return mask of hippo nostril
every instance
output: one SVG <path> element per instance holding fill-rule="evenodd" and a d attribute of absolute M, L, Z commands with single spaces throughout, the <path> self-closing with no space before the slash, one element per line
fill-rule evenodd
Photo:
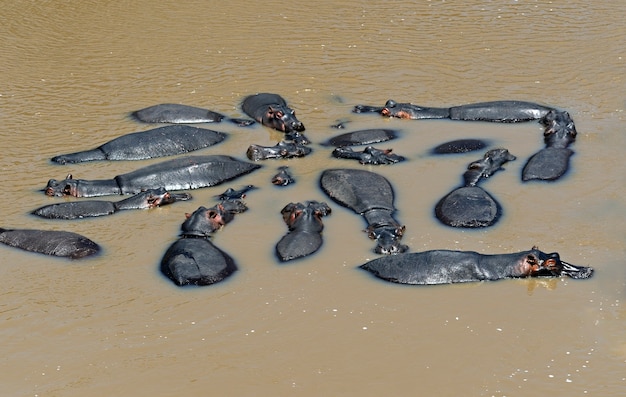
<path fill-rule="evenodd" d="M 292 128 L 297 131 L 304 131 L 305 129 L 303 123 L 299 122 L 293 122 L 292 124 Z"/>

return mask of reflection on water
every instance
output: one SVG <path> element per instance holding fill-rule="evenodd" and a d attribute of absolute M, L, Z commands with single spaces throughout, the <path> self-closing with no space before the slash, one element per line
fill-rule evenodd
<path fill-rule="evenodd" d="M 14 2 L 4 7 L 0 52 L 4 78 L 0 90 L 1 181 L 11 192 L 0 206 L 1 226 L 69 230 L 86 235 L 104 247 L 104 253 L 91 260 L 71 262 L 0 247 L 2 290 L 0 333 L 6 341 L 0 380 L 10 395 L 84 395 L 86 390 L 103 394 L 201 394 L 209 390 L 230 394 L 366 395 L 432 393 L 447 395 L 624 395 L 624 374 L 624 231 L 619 214 L 624 214 L 623 118 L 624 6 L 616 2 L 570 2 L 514 1 L 497 4 L 474 1 L 455 4 L 437 1 L 417 2 L 283 4 L 269 1 L 260 8 L 241 2 L 137 3 L 118 5 L 104 2 L 46 3 Z M 306 126 L 314 153 L 302 159 L 262 162 L 263 169 L 226 185 L 193 191 L 193 200 L 147 211 L 127 211 L 108 217 L 61 223 L 27 215 L 34 208 L 68 199 L 50 198 L 40 192 L 49 178 L 106 179 L 157 161 L 96 163 L 62 166 L 50 163 L 51 156 L 92 148 L 123 134 L 153 128 L 130 120 L 129 112 L 159 103 L 185 103 L 241 118 L 240 99 L 254 92 L 277 92 L 286 98 Z M 513 280 L 457 286 L 409 287 L 385 283 L 356 268 L 375 256 L 361 217 L 331 201 L 319 188 L 319 171 L 331 167 L 365 168 L 380 173 L 392 181 L 398 220 L 407 226 L 403 241 L 413 250 L 454 249 L 493 253 L 517 252 L 537 245 L 546 252 L 558 251 L 565 261 L 597 269 L 592 280 Z M 569 110 L 579 131 L 569 173 L 556 183 L 521 183 L 521 170 L 527 158 L 543 147 L 542 127 L 535 123 L 514 125 L 441 121 L 387 120 L 377 116 L 350 113 L 356 103 L 383 105 L 388 98 L 433 107 L 502 99 L 528 100 Z M 214 204 L 218 193 L 249 184 L 259 186 L 245 198 L 250 209 L 215 235 L 213 242 L 236 259 L 240 269 L 229 281 L 206 288 L 177 288 L 157 272 L 162 253 L 176 238 L 186 212 Z M 481 185 L 503 205 L 503 216 L 495 227 L 482 230 L 459 230 L 442 226 L 433 215 L 434 203 L 460 183 L 467 164 L 482 157 L 481 152 L 436 157 L 428 151 L 442 142 L 468 137 L 486 139 L 495 147 L 505 147 L 518 158 Z M 286 230 L 279 211 L 288 203 L 307 200 L 327 201 L 334 211 L 324 219 L 323 248 L 314 256 L 280 265 L 273 248 Z M 363 166 L 333 157 L 320 143 L 341 132 L 367 128 L 396 129 L 401 138 L 381 144 L 409 160 L 390 166 Z M 223 122 L 208 127 L 230 134 L 225 141 L 200 153 L 243 157 L 250 143 L 273 146 L 282 135 L 259 126 L 245 129 Z M 269 183 L 281 165 L 288 165 L 298 182 L 283 189 Z M 346 131 L 329 127 L 339 121 L 346 121 Z"/>

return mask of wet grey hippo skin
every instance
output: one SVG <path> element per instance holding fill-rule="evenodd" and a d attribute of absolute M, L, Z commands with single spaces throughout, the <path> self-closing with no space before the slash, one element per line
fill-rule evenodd
<path fill-rule="evenodd" d="M 405 158 L 394 153 L 392 153 L 392 149 L 387 149 L 383 150 L 375 148 L 371 146 L 368 146 L 361 151 L 355 151 L 349 147 L 338 147 L 332 151 L 332 155 L 337 158 L 350 159 L 358 160 L 360 164 L 369 165 L 385 165 L 394 164 L 405 160 Z"/>
<path fill-rule="evenodd" d="M 393 190 L 388 180 L 380 175 L 369 171 L 350 169 L 331 169 L 323 172 L 320 181 L 321 188 L 328 196 L 341 205 L 351 209 L 364 217 L 368 225 L 366 231 L 371 239 L 376 240 L 377 244 L 374 252 L 384 254 L 393 254 L 406 251 L 408 247 L 400 243 L 405 227 L 396 221 L 392 215 L 395 211 Z"/>
<path fill-rule="evenodd" d="M 133 196 L 120 201 L 114 202 L 98 200 L 80 201 L 58 203 L 44 206 L 33 211 L 32 214 L 45 218 L 52 219 L 61 219 L 66 220 L 109 215 L 122 210 L 141 209 L 148 209 L 164 205 L 171 204 L 178 201 L 185 201 L 191 199 L 191 195 L 184 193 L 171 193 L 162 188 L 156 189 L 149 189 Z"/>
<path fill-rule="evenodd" d="M 465 153 L 480 150 L 488 146 L 488 142 L 484 140 L 474 139 L 460 139 L 458 140 L 448 141 L 437 146 L 430 151 L 431 154 L 439 155 L 444 154 L 448 154 Z"/>
<path fill-rule="evenodd" d="M 131 113 L 131 117 L 139 121 L 147 123 L 167 123 L 178 124 L 207 123 L 215 123 L 220 122 L 225 119 L 243 127 L 253 124 L 253 120 L 238 119 L 236 118 L 232 119 L 218 113 L 202 108 L 178 104 L 159 104 L 142 109 Z"/>
<path fill-rule="evenodd" d="M 295 179 L 289 171 L 288 166 L 282 166 L 278 168 L 279 172 L 273 176 L 271 181 L 273 185 L 280 186 L 287 186 L 291 184 L 295 183 Z"/>
<path fill-rule="evenodd" d="M 531 250 L 512 254 L 486 255 L 470 251 L 437 250 L 414 253 L 406 253 L 378 258 L 359 267 L 384 280 L 402 284 L 427 285 L 499 280 L 507 278 L 543 277 L 555 277 L 566 276 L 577 279 L 583 279 L 591 277 L 594 269 L 587 267 L 575 266 L 561 260 L 558 253 L 545 254 L 534 247 Z"/>
<path fill-rule="evenodd" d="M 160 267 L 161 272 L 178 286 L 193 285 L 201 286 L 214 284 L 231 276 L 237 269 L 235 262 L 229 255 L 217 247 L 211 242 L 210 237 L 215 232 L 234 219 L 235 214 L 244 212 L 248 209 L 240 199 L 227 199 L 210 208 L 200 207 L 191 214 L 187 214 L 186 219 L 181 226 L 182 232 L 179 239 L 167 249 L 162 259 Z"/>
<path fill-rule="evenodd" d="M 189 156 L 175 159 L 151 165 L 123 175 L 119 175 L 107 180 L 89 180 L 75 179 L 70 175 L 64 180 L 59 181 L 51 179 L 44 190 L 48 196 L 61 196 L 88 197 L 108 195 L 131 194 L 136 194 L 146 189 L 162 187 L 169 191 L 194 189 L 213 186 L 251 172 L 261 167 L 229 156 L 215 155 L 207 156 Z"/>
<path fill-rule="evenodd" d="M 286 102 L 280 95 L 269 93 L 259 93 L 246 97 L 242 102 L 242 110 L 249 116 L 263 125 L 268 127 L 285 133 L 285 138 L 301 144 L 308 144 L 309 140 L 301 133 L 305 130 L 304 124 L 298 120 L 293 109 L 289 108 Z"/>
<path fill-rule="evenodd" d="M 228 188 L 225 192 L 216 196 L 219 200 L 234 200 L 238 199 L 240 200 L 246 197 L 248 192 L 252 190 L 257 189 L 254 185 L 247 185 L 242 188 L 236 190 L 232 188 Z"/>
<path fill-rule="evenodd" d="M 368 145 L 388 141 L 397 138 L 397 132 L 389 129 L 367 129 L 365 130 L 359 130 L 342 134 L 334 137 L 326 142 L 322 145 L 339 147 L 359 145 Z"/>
<path fill-rule="evenodd" d="M 256 161 L 270 159 L 284 159 L 300 157 L 304 157 L 312 152 L 311 148 L 302 144 L 294 142 L 281 141 L 274 146 L 268 147 L 254 144 L 249 146 L 246 153 L 249 160 Z"/>
<path fill-rule="evenodd" d="M 54 231 L 27 229 L 8 229 L 0 228 L 0 243 L 28 251 L 54 256 L 65 257 L 72 259 L 78 259 L 95 254 L 100 251 L 99 245 L 84 236 L 72 232 L 62 231 Z"/>
<path fill-rule="evenodd" d="M 324 202 L 311 201 L 307 201 L 303 203 L 291 203 L 287 205 L 282 209 L 281 213 L 285 222 L 289 228 L 289 232 L 283 236 L 276 246 L 276 253 L 279 259 L 283 262 L 307 256 L 317 251 L 321 246 L 323 241 L 322 236 L 323 224 L 321 218 L 331 213 L 330 207 Z"/>
<path fill-rule="evenodd" d="M 569 159 L 574 152 L 567 147 L 575 141 L 577 133 L 574 123 L 568 112 L 554 110 L 549 112 L 540 122 L 544 125 L 545 129 L 544 134 L 544 140 L 546 147 L 534 155 L 529 159 L 522 172 L 522 181 L 537 180 L 554 181 L 566 173 L 569 167 Z"/>
<path fill-rule="evenodd" d="M 483 158 L 469 164 L 464 175 L 464 185 L 447 194 L 435 205 L 435 216 L 443 223 L 449 226 L 470 228 L 487 227 L 493 225 L 499 218 L 501 214 L 501 207 L 495 199 L 481 187 L 477 186 L 478 182 L 489 177 L 502 168 L 506 162 L 515 160 L 515 156 L 511 155 L 507 149 L 493 149 L 486 152 Z"/>
<path fill-rule="evenodd" d="M 101 145 L 95 149 L 56 156 L 52 158 L 52 161 L 60 164 L 75 163 L 102 160 L 138 160 L 162 157 L 186 153 L 208 147 L 221 142 L 226 138 L 226 133 L 185 125 L 170 125 L 148 130 L 129 134 L 119 137 Z"/>

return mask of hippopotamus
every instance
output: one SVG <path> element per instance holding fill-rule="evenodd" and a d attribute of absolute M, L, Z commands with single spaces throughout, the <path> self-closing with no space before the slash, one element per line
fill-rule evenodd
<path fill-rule="evenodd" d="M 225 200 L 211 208 L 199 207 L 194 213 L 186 215 L 186 219 L 181 226 L 182 232 L 180 238 L 169 247 L 165 253 L 160 266 L 161 272 L 178 286 L 191 285 L 210 285 L 221 281 L 233 274 L 237 269 L 235 262 L 229 255 L 214 245 L 209 238 L 211 234 L 222 227 L 233 219 L 234 214 L 243 212 L 248 208 L 239 200 Z"/>
<path fill-rule="evenodd" d="M 368 145 L 388 141 L 397 138 L 397 133 L 395 130 L 385 129 L 364 129 L 342 134 L 334 137 L 330 139 L 322 145 L 329 146 L 333 146 L 338 147 L 358 145 Z"/>
<path fill-rule="evenodd" d="M 270 159 L 282 159 L 299 157 L 303 157 L 311 153 L 312 149 L 299 143 L 293 142 L 282 141 L 274 146 L 268 147 L 254 144 L 249 147 L 246 152 L 247 156 L 250 160 L 255 161 Z"/>
<path fill-rule="evenodd" d="M 285 133 L 287 139 L 293 140 L 298 143 L 305 144 L 310 142 L 302 133 L 305 129 L 304 124 L 298 120 L 293 109 L 289 108 L 286 102 L 280 95 L 269 93 L 259 93 L 248 96 L 242 101 L 242 110 L 249 116 L 263 125 L 268 127 Z"/>
<path fill-rule="evenodd" d="M 458 140 L 448 141 L 437 146 L 430 151 L 432 155 L 433 154 L 439 155 L 442 154 L 448 154 L 465 153 L 480 150 L 486 147 L 489 143 L 484 140 L 474 139 L 460 139 Z"/>
<path fill-rule="evenodd" d="M 552 253 L 546 254 L 533 246 L 532 250 L 508 254 L 486 255 L 471 251 L 436 250 L 412 253 L 406 253 L 375 259 L 359 267 L 368 271 L 381 279 L 396 283 L 418 285 L 428 285 L 498 280 L 508 278 L 545 277 L 557 277 L 566 276 L 576 279 L 585 279 L 591 277 L 593 273 L 593 269 L 589 267 L 576 266 L 561 260 L 558 253 Z"/>
<path fill-rule="evenodd" d="M 280 186 L 286 186 L 295 183 L 295 179 L 289 171 L 287 166 L 282 166 L 278 168 L 279 172 L 273 176 L 271 181 L 273 185 Z"/>
<path fill-rule="evenodd" d="M 238 199 L 240 200 L 246 197 L 247 193 L 252 190 L 257 188 L 253 185 L 247 185 L 242 188 L 237 190 L 232 188 L 228 188 L 225 192 L 216 196 L 219 200 L 234 200 Z"/>
<path fill-rule="evenodd" d="M 447 119 L 467 121 L 484 121 L 510 123 L 538 120 L 545 116 L 553 108 L 530 102 L 511 100 L 483 102 L 451 107 L 447 108 L 425 107 L 408 103 L 398 103 L 391 99 L 382 107 L 376 107 L 364 105 L 358 105 L 352 110 L 356 113 L 375 112 L 387 117 L 393 117 L 405 119 Z"/>
<path fill-rule="evenodd" d="M 574 123 L 568 112 L 554 110 L 549 112 L 539 121 L 545 126 L 544 135 L 544 139 L 546 147 L 531 157 L 523 169 L 522 176 L 522 181 L 535 180 L 554 180 L 560 178 L 567 170 L 569 166 L 569 158 L 574 152 L 567 147 L 575 141 L 577 133 Z"/>
<path fill-rule="evenodd" d="M 435 216 L 443 223 L 449 226 L 471 228 L 486 227 L 495 223 L 500 216 L 501 208 L 495 199 L 483 189 L 475 185 L 481 180 L 489 177 L 502 168 L 503 163 L 515 160 L 515 156 L 511 155 L 508 150 L 499 148 L 487 151 L 482 159 L 470 163 L 464 175 L 464 185 L 454 190 L 442 198 L 435 207 Z"/>
<path fill-rule="evenodd" d="M 169 125 L 158 128 L 129 134 L 114 139 L 94 149 L 52 157 L 52 161 L 62 164 L 86 162 L 100 160 L 138 160 L 176 155 L 202 149 L 220 143 L 226 138 L 226 133 L 195 127 L 183 125 Z"/>
<path fill-rule="evenodd" d="M 259 165 L 248 163 L 229 156 L 219 155 L 209 155 L 205 156 L 191 156 L 183 157 L 147 166 L 126 174 L 118 175 L 111 179 L 101 180 L 91 180 L 73 179 L 71 174 L 64 180 L 59 181 L 51 179 L 44 190 L 48 196 L 63 196 L 88 197 L 108 195 L 136 194 L 146 189 L 162 187 L 167 190 L 185 190 L 213 186 L 251 172 L 259 168 Z"/>
<path fill-rule="evenodd" d="M 392 215 L 395 211 L 393 190 L 389 181 L 381 175 L 369 171 L 352 169 L 328 169 L 321 174 L 320 184 L 324 192 L 335 201 L 341 205 L 351 209 L 364 217 L 368 225 L 366 231 L 371 239 L 376 240 L 377 245 L 374 251 L 381 254 L 394 254 L 406 251 L 408 247 L 400 243 L 405 227 L 395 220 Z"/>
<path fill-rule="evenodd" d="M 355 151 L 349 147 L 338 147 L 332 151 L 332 155 L 337 158 L 350 159 L 357 159 L 361 164 L 374 165 L 383 165 L 394 164 L 405 160 L 404 157 L 392 153 L 392 149 L 387 149 L 383 150 L 375 148 L 371 146 L 367 146 L 363 151 Z"/>
<path fill-rule="evenodd" d="M 323 224 L 320 217 L 331 214 L 331 209 L 325 202 L 311 201 L 307 201 L 303 203 L 291 203 L 285 206 L 281 211 L 283 218 L 289 229 L 289 232 L 283 236 L 276 246 L 276 253 L 279 258 L 283 262 L 307 256 L 317 251 L 322 246 L 322 236 Z"/>
<path fill-rule="evenodd" d="M 141 209 L 148 209 L 173 203 L 177 201 L 185 201 L 191 199 L 191 195 L 184 193 L 171 193 L 162 188 L 156 189 L 149 189 L 123 200 L 116 202 L 97 200 L 66 202 L 47 205 L 34 210 L 32 214 L 42 217 L 52 219 L 64 219 L 64 220 L 103 216 L 112 214 L 122 210 Z"/>
<path fill-rule="evenodd" d="M 86 237 L 76 233 L 64 231 L 55 231 L 28 229 L 8 229 L 0 228 L 0 242 L 10 246 L 33 252 L 54 256 L 65 257 L 72 259 L 78 259 L 98 253 L 100 249 L 99 245 Z"/>
<path fill-rule="evenodd" d="M 139 121 L 147 123 L 164 123 L 181 124 L 204 123 L 216 123 L 226 119 L 242 127 L 249 126 L 255 122 L 252 120 L 233 118 L 229 118 L 219 113 L 205 109 L 186 105 L 165 103 L 148 107 L 131 113 L 132 117 Z"/>

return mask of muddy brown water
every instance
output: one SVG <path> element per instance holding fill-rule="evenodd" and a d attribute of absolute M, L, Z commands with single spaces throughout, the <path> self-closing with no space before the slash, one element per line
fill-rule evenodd
<path fill-rule="evenodd" d="M 292 2 L 194 1 L 140 2 L 4 2 L 0 26 L 0 135 L 2 150 L 0 181 L 5 191 L 0 208 L 0 226 L 76 231 L 94 239 L 105 249 L 99 257 L 72 262 L 0 246 L 0 394 L 18 396 L 153 395 L 331 395 L 622 396 L 626 392 L 625 227 L 625 69 L 626 5 L 612 1 L 480 1 Z M 243 116 L 238 105 L 245 95 L 263 91 L 283 94 L 305 124 L 315 152 L 305 159 L 263 162 L 263 169 L 226 185 L 192 192 L 194 200 L 149 211 L 129 211 L 104 218 L 70 222 L 41 220 L 27 214 L 36 207 L 63 200 L 46 197 L 40 192 L 49 178 L 107 178 L 159 160 L 58 166 L 48 161 L 54 155 L 91 148 L 120 135 L 150 128 L 127 118 L 130 111 L 166 101 L 201 106 L 233 116 Z M 348 129 L 387 128 L 399 130 L 401 138 L 383 145 L 410 159 L 399 165 L 366 168 L 383 174 L 394 184 L 398 219 L 407 226 L 404 241 L 414 251 L 443 248 L 495 253 L 522 251 L 536 245 L 547 252 L 558 251 L 567 262 L 596 268 L 593 279 L 510 280 L 454 286 L 410 287 L 384 283 L 355 268 L 375 256 L 360 217 L 332 202 L 317 188 L 320 171 L 328 167 L 362 167 L 354 162 L 333 159 L 319 143 L 339 133 L 329 125 L 346 120 Z M 569 174 L 555 183 L 521 183 L 521 169 L 530 155 L 543 147 L 541 127 L 534 123 L 521 125 L 391 120 L 349 112 L 358 103 L 380 105 L 390 98 L 436 107 L 490 100 L 521 98 L 569 110 L 579 131 Z M 167 246 L 175 240 L 185 213 L 214 202 L 214 194 L 250 183 L 261 187 L 246 198 L 250 209 L 216 235 L 213 242 L 236 258 L 240 270 L 226 282 L 203 288 L 178 288 L 158 273 L 158 264 Z M 441 142 L 462 137 L 483 138 L 519 157 L 481 185 L 502 203 L 504 213 L 498 225 L 482 231 L 463 231 L 441 226 L 432 214 L 436 201 L 459 184 L 465 167 L 483 153 L 433 158 L 427 151 Z M 279 265 L 273 247 L 286 230 L 279 212 L 289 201 L 326 200 L 334 212 L 324 219 L 324 246 L 315 256 Z M 250 143 L 273 145 L 281 136 L 260 126 L 246 129 L 223 123 L 208 127 L 230 133 L 228 141 L 200 153 L 228 154 L 243 158 Z M 298 182 L 293 187 L 278 189 L 269 183 L 279 165 L 289 165 Z"/>

